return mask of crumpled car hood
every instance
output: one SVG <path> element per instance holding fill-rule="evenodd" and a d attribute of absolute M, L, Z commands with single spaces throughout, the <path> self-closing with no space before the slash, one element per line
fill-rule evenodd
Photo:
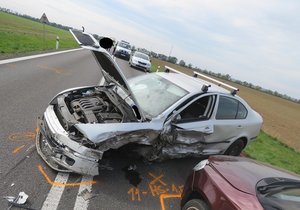
<path fill-rule="evenodd" d="M 83 48 L 90 50 L 93 54 L 98 64 L 100 70 L 107 84 L 113 83 L 116 84 L 126 92 L 132 99 L 137 107 L 142 119 L 140 120 L 145 120 L 144 114 L 143 114 L 141 109 L 131 90 L 126 78 L 117 64 L 113 59 L 111 55 L 107 52 L 107 50 L 99 46 L 99 45 L 92 35 L 87 33 L 75 30 L 70 30 L 71 34 L 73 35 L 75 39 L 82 47 Z"/>

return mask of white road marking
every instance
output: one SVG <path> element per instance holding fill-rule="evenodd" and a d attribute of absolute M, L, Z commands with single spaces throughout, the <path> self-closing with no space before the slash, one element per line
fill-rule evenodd
<path fill-rule="evenodd" d="M 60 199 L 63 193 L 65 187 L 63 186 L 58 186 L 52 185 L 52 186 L 45 201 L 44 202 L 42 208 L 42 210 L 56 210 L 60 201 Z M 66 183 L 68 179 L 69 175 L 69 173 L 65 173 L 59 172 L 56 177 L 55 180 L 55 182 L 60 183 Z"/>
<path fill-rule="evenodd" d="M 10 59 L 2 60 L 0 60 L 0 64 L 6 64 L 15 62 L 19 61 L 28 60 L 30 59 L 42 57 L 54 55 L 65 53 L 71 52 L 79 50 L 81 50 L 84 48 L 78 48 L 80 49 L 75 49 L 63 51 L 48 53 L 41 54 L 29 56 L 22 57 Z"/>
<path fill-rule="evenodd" d="M 86 210 L 88 209 L 89 199 L 85 200 L 83 195 L 80 194 L 84 191 L 88 191 L 90 194 L 92 189 L 92 184 L 87 184 L 85 185 L 80 185 L 79 189 L 75 203 L 74 208 L 74 210 Z M 82 182 L 86 182 L 92 180 L 93 178 L 93 176 L 83 176 L 82 178 Z"/>

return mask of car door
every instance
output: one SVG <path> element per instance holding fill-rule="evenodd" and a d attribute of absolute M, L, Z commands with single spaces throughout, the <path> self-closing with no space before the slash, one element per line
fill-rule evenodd
<path fill-rule="evenodd" d="M 213 119 L 215 135 L 214 136 L 215 141 L 229 141 L 231 144 L 235 140 L 241 136 L 243 136 L 247 127 L 247 122 L 246 118 L 247 118 L 248 111 L 244 105 L 234 96 L 224 95 L 219 95 L 218 102 L 218 106 L 216 107 L 216 111 L 214 119 Z"/>
<path fill-rule="evenodd" d="M 172 122 L 172 130 L 174 134 L 174 142 L 182 144 L 193 144 L 199 142 L 205 142 L 214 132 L 214 126 L 211 119 L 214 109 L 216 103 L 217 95 L 211 94 L 206 94 L 198 97 L 180 109 Z"/>

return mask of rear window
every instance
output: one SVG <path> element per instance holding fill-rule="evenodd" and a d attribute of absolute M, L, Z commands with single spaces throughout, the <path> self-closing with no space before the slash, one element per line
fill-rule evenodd
<path fill-rule="evenodd" d="M 119 41 L 118 46 L 128 49 L 130 49 L 130 45 L 126 43 L 122 42 L 120 42 Z"/>
<path fill-rule="evenodd" d="M 144 59 L 145 60 L 149 60 L 149 56 L 145 54 L 141 53 L 135 53 L 134 56 L 140 58 Z"/>

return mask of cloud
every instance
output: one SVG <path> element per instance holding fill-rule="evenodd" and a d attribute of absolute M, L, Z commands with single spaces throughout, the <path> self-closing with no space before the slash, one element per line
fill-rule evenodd
<path fill-rule="evenodd" d="M 41 16 L 44 11 L 51 21 L 78 28 L 83 25 L 90 32 L 127 40 L 139 47 L 144 47 L 168 55 L 173 47 L 172 55 L 196 66 L 220 73 L 229 74 L 236 79 L 247 80 L 254 84 L 284 93 L 296 98 L 300 98 L 300 94 L 293 90 L 300 89 L 300 76 L 298 72 L 300 64 L 300 26 L 300 2 L 293 0 L 286 1 L 274 0 L 254 0 L 250 1 L 230 0 L 188 0 L 184 1 L 178 0 L 154 0 L 150 1 L 130 0 L 105 0 L 101 1 L 93 0 L 62 0 L 58 2 L 30 0 L 23 1 L 13 0 L 2 0 L 1 5 L 8 8 L 37 17 Z"/>

